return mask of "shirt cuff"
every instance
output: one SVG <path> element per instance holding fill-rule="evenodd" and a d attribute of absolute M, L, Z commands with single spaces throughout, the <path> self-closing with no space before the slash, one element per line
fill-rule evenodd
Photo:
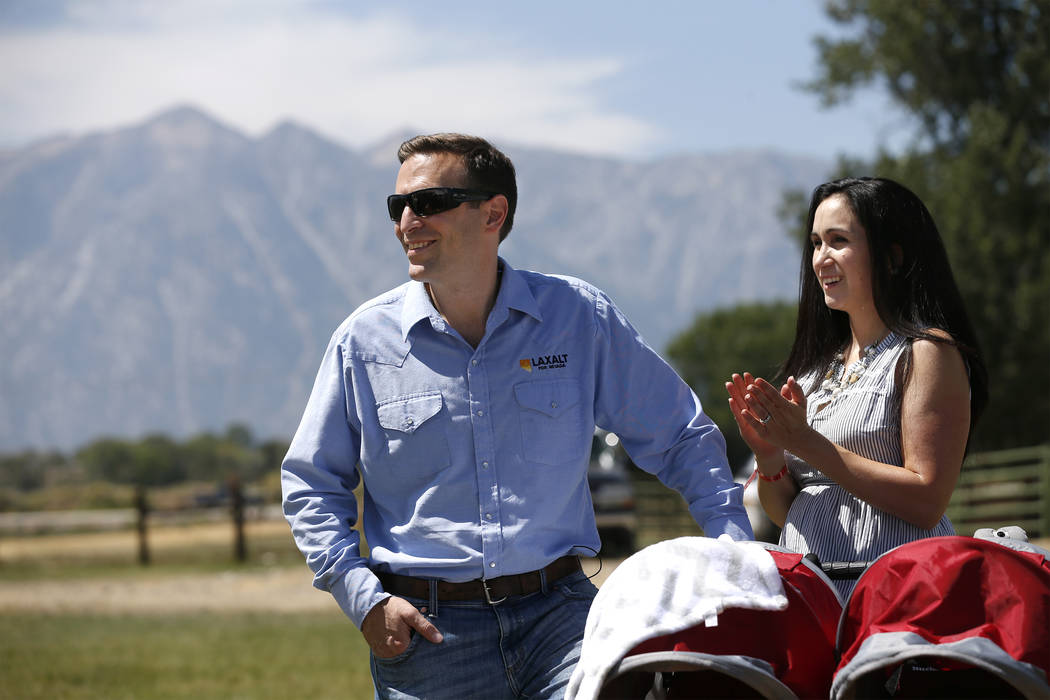
<path fill-rule="evenodd" d="M 329 590 L 346 616 L 360 629 L 364 619 L 374 606 L 392 596 L 383 590 L 376 576 L 366 568 L 360 568 L 351 571 L 338 583 Z"/>
<path fill-rule="evenodd" d="M 713 539 L 725 534 L 735 541 L 751 541 L 755 539 L 750 522 L 746 516 L 720 516 L 707 520 L 703 525 L 704 535 Z"/>

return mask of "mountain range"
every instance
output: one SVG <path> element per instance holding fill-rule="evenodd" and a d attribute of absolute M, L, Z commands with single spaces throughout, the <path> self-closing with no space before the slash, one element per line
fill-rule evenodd
<path fill-rule="evenodd" d="M 71 137 L 58 137 L 0 154 L 0 452 L 33 447 L 71 450 L 101 436 L 136 438 L 154 431 L 180 438 L 242 422 L 258 436 L 288 439 L 295 430 L 329 334 L 358 304 L 406 280 L 406 263 L 384 208 L 398 169 L 396 146 L 410 134 L 394 134 L 374 146 L 354 151 L 300 124 L 284 123 L 257 137 L 248 136 L 193 107 L 180 106 L 126 128 Z M 829 161 L 769 151 L 693 154 L 639 161 L 499 144 L 513 160 L 519 177 L 519 205 L 514 228 L 500 252 L 515 267 L 580 276 L 607 291 L 658 351 L 699 312 L 749 301 L 794 297 L 799 245 L 788 237 L 776 211 L 785 189 L 810 190 L 830 169 Z"/>

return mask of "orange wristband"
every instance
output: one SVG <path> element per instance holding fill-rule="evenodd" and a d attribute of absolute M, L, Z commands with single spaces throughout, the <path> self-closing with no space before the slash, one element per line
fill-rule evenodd
<path fill-rule="evenodd" d="M 788 472 L 786 464 L 773 476 L 771 477 L 766 476 L 756 469 L 760 479 L 767 482 L 774 482 L 779 480 L 783 478 Z"/>
<path fill-rule="evenodd" d="M 744 484 L 744 491 L 748 488 L 755 479 L 756 475 L 763 480 L 769 482 L 774 482 L 783 478 L 788 473 L 786 463 L 777 474 L 772 477 L 768 477 L 761 473 L 757 466 L 750 476 L 748 478 Z"/>

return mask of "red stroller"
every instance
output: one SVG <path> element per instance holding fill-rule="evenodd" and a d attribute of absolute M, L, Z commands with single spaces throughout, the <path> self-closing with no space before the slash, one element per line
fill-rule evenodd
<path fill-rule="evenodd" d="M 772 561 L 777 595 L 760 605 L 727 584 L 718 589 L 721 599 L 712 620 L 696 619 L 682 598 L 675 612 L 687 611 L 677 625 L 668 616 L 652 615 L 646 607 L 654 597 L 678 598 L 713 556 L 740 548 L 756 558 L 755 546 L 685 537 L 658 544 L 630 557 L 603 585 L 591 614 L 605 621 L 593 626 L 589 616 L 581 662 L 570 684 L 568 697 L 653 699 L 702 697 L 829 698 L 833 699 L 907 697 L 1050 698 L 1050 551 L 989 531 L 989 536 L 928 538 L 897 547 L 863 568 L 833 562 L 819 566 L 808 558 L 772 545 L 761 545 Z M 845 607 L 825 571 L 834 576 L 860 577 Z M 741 586 L 758 574 L 738 567 L 727 567 L 738 573 Z M 633 625 L 638 630 L 625 646 L 621 628 Z M 601 645 L 614 637 L 620 646 Z M 613 604 L 603 612 L 603 596 Z"/>
<path fill-rule="evenodd" d="M 1017 539 L 983 539 L 976 537 L 939 537 L 915 541 L 895 548 L 876 559 L 860 577 L 844 609 L 839 627 L 837 644 L 841 659 L 832 688 L 831 698 L 910 697 L 1050 698 L 1050 552 Z"/>
<path fill-rule="evenodd" d="M 622 656 L 606 659 L 606 667 L 599 669 L 600 687 L 585 682 L 570 686 L 569 698 L 578 697 L 653 699 L 702 697 L 827 698 L 836 661 L 834 646 L 836 629 L 842 606 L 837 590 L 820 568 L 809 559 L 773 545 L 753 544 L 759 555 L 773 559 L 769 567 L 784 595 L 778 610 L 736 603 L 732 585 L 723 590 L 723 603 L 715 625 L 685 621 L 675 629 L 641 637 Z M 704 568 L 708 557 L 717 556 L 713 541 L 702 538 L 682 538 L 670 541 L 697 548 L 707 543 L 707 549 L 699 549 L 691 565 Z M 646 548 L 624 563 L 641 556 L 650 560 L 637 562 L 641 567 L 667 559 L 662 552 Z M 620 584 L 638 592 L 640 581 L 613 581 L 623 564 L 603 586 L 599 595 Z M 750 573 L 738 566 L 733 575 L 743 587 Z M 593 628 L 588 618 L 588 631 L 594 639 L 603 632 Z M 744 545 L 722 542 L 722 548 Z M 584 652 L 586 656 L 589 639 L 585 637 Z M 595 605 L 600 608 L 604 601 L 596 598 Z M 610 624 L 619 624 L 614 616 Z"/>

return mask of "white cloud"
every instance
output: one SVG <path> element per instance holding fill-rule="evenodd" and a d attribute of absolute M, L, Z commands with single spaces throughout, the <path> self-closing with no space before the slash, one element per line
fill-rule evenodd
<path fill-rule="evenodd" d="M 463 36 L 434 35 L 414 26 L 408 18 L 389 15 L 360 19 L 308 9 L 304 4 L 271 2 L 247 5 L 238 0 L 145 4 L 145 9 L 112 0 L 83 0 L 67 7 L 70 21 L 60 27 L 0 35 L 0 143 L 9 146 L 56 131 L 80 131 L 124 125 L 178 103 L 191 103 L 254 135 L 289 117 L 354 147 L 370 142 L 404 127 L 472 131 L 492 138 L 589 152 L 638 153 L 661 137 L 657 129 L 637 118 L 604 108 L 600 96 L 600 86 L 624 69 L 620 60 L 602 56 L 557 58 L 538 49 L 500 49 L 499 37 L 478 38 L 465 28 Z"/>

